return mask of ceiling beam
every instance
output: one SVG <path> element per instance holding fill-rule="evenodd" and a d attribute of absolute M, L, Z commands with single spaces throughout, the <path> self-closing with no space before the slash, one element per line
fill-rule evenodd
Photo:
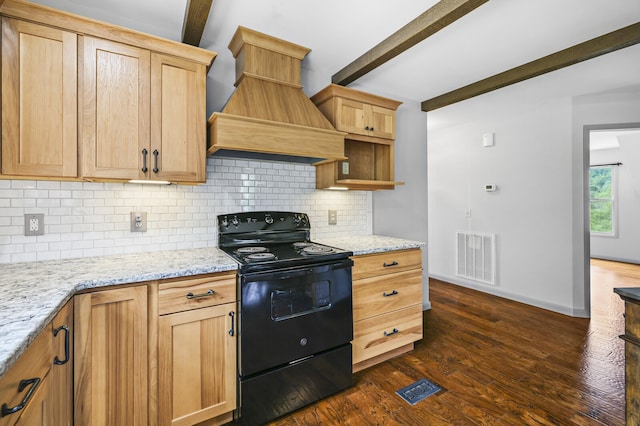
<path fill-rule="evenodd" d="M 442 0 L 416 18 L 332 76 L 332 82 L 341 85 L 346 85 L 356 80 L 386 62 L 402 53 L 453 22 L 490 0 Z"/>
<path fill-rule="evenodd" d="M 535 60 L 460 88 L 422 102 L 421 110 L 427 112 L 495 90 L 513 84 L 587 60 L 621 49 L 640 43 L 640 22 L 628 26 Z"/>
<path fill-rule="evenodd" d="M 199 46 L 207 19 L 213 2 L 213 0 L 187 0 L 187 4 L 186 9 L 182 32 L 182 42 L 188 44 L 195 46 Z"/>

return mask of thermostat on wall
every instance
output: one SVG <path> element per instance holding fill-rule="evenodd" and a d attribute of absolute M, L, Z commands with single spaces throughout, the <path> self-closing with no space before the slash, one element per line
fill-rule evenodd
<path fill-rule="evenodd" d="M 493 184 L 486 184 L 484 188 L 486 192 L 493 192 L 497 190 L 497 185 Z"/>

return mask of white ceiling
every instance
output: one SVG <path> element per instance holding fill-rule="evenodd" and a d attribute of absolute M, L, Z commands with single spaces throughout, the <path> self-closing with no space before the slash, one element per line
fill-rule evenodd
<path fill-rule="evenodd" d="M 353 86 L 367 89 L 375 93 L 404 100 L 422 101 L 543 56 L 631 24 L 640 21 L 640 0 L 491 0 L 477 9 L 406 52 L 356 81 Z M 313 49 L 303 63 L 303 83 L 308 94 L 313 94 L 329 83 L 332 75 L 436 3 L 430 0 L 214 0 L 201 46 L 219 53 L 209 75 L 209 81 L 220 96 L 211 108 L 219 111 L 233 90 L 234 60 L 226 47 L 239 24 Z M 186 0 L 36 0 L 36 2 L 175 40 L 180 40 Z M 553 73 L 551 78 L 538 77 L 541 86 L 534 91 L 540 95 L 561 93 L 572 96 L 605 91 L 640 85 L 640 44 Z M 305 73 L 312 74 L 314 78 L 305 77 Z"/>

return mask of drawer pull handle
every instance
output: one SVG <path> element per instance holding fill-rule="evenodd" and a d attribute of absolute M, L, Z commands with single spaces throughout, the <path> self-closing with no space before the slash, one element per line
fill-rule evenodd
<path fill-rule="evenodd" d="M 392 332 L 388 332 L 384 331 L 384 336 L 386 337 L 399 333 L 399 330 L 397 328 L 393 328 Z"/>
<path fill-rule="evenodd" d="M 147 164 L 147 157 L 148 151 L 145 147 L 141 152 L 143 156 L 143 163 L 142 172 L 145 173 L 148 171 Z"/>
<path fill-rule="evenodd" d="M 198 294 L 194 294 L 191 292 L 189 292 L 186 296 L 187 299 L 191 299 L 198 298 L 206 297 L 214 295 L 214 290 L 210 289 L 205 293 Z"/>
<path fill-rule="evenodd" d="M 21 402 L 21 403 L 15 406 L 16 407 L 9 408 L 5 402 L 1 407 L 0 418 L 17 412 L 23 409 L 33 395 L 41 380 L 40 378 L 31 378 L 33 379 L 21 380 L 18 387 L 18 393 L 22 392 L 27 386 L 32 385 Z"/>
<path fill-rule="evenodd" d="M 228 314 L 231 318 L 231 328 L 228 332 L 228 333 L 230 336 L 234 336 L 235 332 L 235 319 L 234 317 L 235 315 L 233 311 L 232 311 Z"/>
<path fill-rule="evenodd" d="M 394 261 L 388 264 L 386 263 L 387 262 L 383 263 L 383 267 L 388 267 L 397 266 L 398 264 L 398 262 L 396 261 Z"/>
<path fill-rule="evenodd" d="M 53 331 L 54 338 L 61 331 L 65 331 L 65 342 L 64 340 L 65 348 L 65 358 L 61 361 L 56 354 L 54 360 L 54 364 L 58 365 L 62 365 L 66 364 L 69 360 L 70 355 L 70 342 L 69 329 L 66 325 L 62 325 Z"/>
<path fill-rule="evenodd" d="M 158 158 L 159 152 L 157 149 L 153 151 L 154 159 L 154 166 L 153 171 L 154 173 L 158 173 L 159 172 L 158 163 Z"/>
<path fill-rule="evenodd" d="M 383 292 L 383 297 L 387 297 L 394 296 L 400 294 L 396 291 L 398 290 L 393 290 L 391 293 Z"/>

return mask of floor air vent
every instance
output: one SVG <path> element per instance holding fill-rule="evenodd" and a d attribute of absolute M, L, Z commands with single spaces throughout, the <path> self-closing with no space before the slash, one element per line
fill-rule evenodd
<path fill-rule="evenodd" d="M 495 251 L 495 234 L 474 233 L 458 231 L 456 234 L 457 242 L 456 246 L 457 250 L 456 261 L 456 275 L 468 279 L 492 285 L 495 285 L 495 266 L 496 262 Z"/>

